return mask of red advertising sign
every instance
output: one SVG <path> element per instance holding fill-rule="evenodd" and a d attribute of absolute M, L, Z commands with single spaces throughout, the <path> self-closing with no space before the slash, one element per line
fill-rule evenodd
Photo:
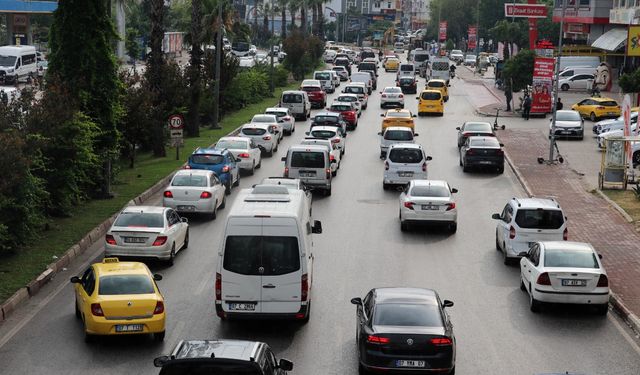
<path fill-rule="evenodd" d="M 540 18 L 547 18 L 547 6 L 544 4 L 523 4 L 505 3 L 505 17 Z"/>
<path fill-rule="evenodd" d="M 441 21 L 439 24 L 439 41 L 445 41 L 447 36 L 447 21 Z"/>
<path fill-rule="evenodd" d="M 552 86 L 555 63 L 555 58 L 536 57 L 534 61 L 534 66 L 532 88 L 532 100 L 531 113 L 550 113 L 552 109 Z"/>
<path fill-rule="evenodd" d="M 469 26 L 468 31 L 468 39 L 467 48 L 472 50 L 476 48 L 477 38 L 477 27 L 473 26 Z"/>

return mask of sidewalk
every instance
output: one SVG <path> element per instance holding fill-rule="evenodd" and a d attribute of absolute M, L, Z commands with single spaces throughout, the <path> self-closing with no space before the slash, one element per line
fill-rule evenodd
<path fill-rule="evenodd" d="M 492 69 L 490 69 L 482 76 L 473 73 L 472 69 L 461 64 L 456 71 L 458 77 L 463 80 L 468 84 L 478 86 L 473 89 L 479 93 L 470 97 L 479 115 L 495 117 L 496 112 L 496 108 L 500 108 L 500 112 L 499 117 L 519 117 L 522 115 L 518 112 L 513 111 L 518 104 L 517 94 L 514 95 L 512 102 L 512 111 L 506 113 L 506 99 L 503 92 L 495 87 L 495 82 Z"/>

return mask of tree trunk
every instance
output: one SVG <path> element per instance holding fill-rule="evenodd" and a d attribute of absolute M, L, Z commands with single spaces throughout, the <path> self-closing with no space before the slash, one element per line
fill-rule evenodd
<path fill-rule="evenodd" d="M 164 0 L 151 0 L 151 8 L 150 23 L 151 27 L 150 40 L 150 45 L 151 51 L 147 69 L 149 88 L 152 93 L 153 97 L 152 101 L 154 108 L 152 115 L 154 122 L 154 128 L 152 132 L 152 150 L 155 157 L 162 157 L 166 156 L 166 151 L 164 141 L 165 120 L 163 112 L 160 108 L 162 104 L 161 95 L 163 76 L 163 71 L 165 62 L 162 50 L 162 43 L 164 35 L 163 23 L 164 9 Z"/>
<path fill-rule="evenodd" d="M 317 23 L 318 21 L 317 35 L 322 39 L 320 40 L 324 40 L 324 4 L 325 3 L 321 2 L 317 4 L 318 10 Z"/>
<path fill-rule="evenodd" d="M 303 35 L 304 34 L 306 34 L 308 32 L 307 27 L 307 11 L 305 7 L 301 7 L 300 9 L 301 21 L 300 27 L 301 27 Z"/>
<path fill-rule="evenodd" d="M 281 10 L 281 17 L 282 21 L 281 28 L 281 37 L 283 41 L 286 37 L 286 8 L 283 3 Z"/>
<path fill-rule="evenodd" d="M 296 16 L 296 9 L 290 9 L 291 21 L 291 25 L 290 30 L 292 30 L 293 31 L 296 27 L 296 22 L 295 24 Z"/>
<path fill-rule="evenodd" d="M 263 23 L 263 37 L 266 41 L 268 39 L 268 35 L 270 35 L 269 26 L 269 16 L 267 12 L 264 12 Z"/>
<path fill-rule="evenodd" d="M 311 4 L 312 14 L 312 34 L 314 35 L 318 35 L 318 25 L 317 23 L 318 17 L 316 4 Z"/>
<path fill-rule="evenodd" d="M 202 56 L 201 43 L 202 5 L 201 0 L 192 0 L 191 27 L 191 36 L 192 42 L 190 56 L 189 76 L 190 92 L 190 100 L 187 117 L 187 134 L 194 137 L 199 137 L 199 108 L 201 89 L 201 78 Z"/>

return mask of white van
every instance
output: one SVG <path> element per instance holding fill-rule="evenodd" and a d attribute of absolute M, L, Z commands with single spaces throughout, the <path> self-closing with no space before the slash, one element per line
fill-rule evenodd
<path fill-rule="evenodd" d="M 288 108 L 295 119 L 304 121 L 310 117 L 311 105 L 307 92 L 299 90 L 286 90 L 288 91 L 283 91 L 278 107 L 283 107 Z"/>
<path fill-rule="evenodd" d="M 404 53 L 404 43 L 400 42 L 396 42 L 394 45 L 394 53 Z"/>
<path fill-rule="evenodd" d="M 331 159 L 329 150 L 325 146 L 317 145 L 296 145 L 289 147 L 286 155 L 281 159 L 285 164 L 284 177 L 300 179 L 304 185 L 310 188 L 323 190 L 326 196 L 331 196 L 332 173 L 331 164 L 337 161 Z"/>
<path fill-rule="evenodd" d="M 597 56 L 562 56 L 560 58 L 559 69 L 561 72 L 568 67 L 589 67 L 594 69 L 600 65 L 600 58 Z M 592 72 L 587 74 L 593 74 L 593 70 Z"/>
<path fill-rule="evenodd" d="M 314 74 L 313 79 L 316 80 L 320 81 L 321 84 L 324 91 L 328 93 L 332 93 L 335 92 L 335 88 L 334 81 L 332 74 L 332 72 L 328 71 L 315 71 Z"/>
<path fill-rule="evenodd" d="M 560 80 L 564 78 L 569 78 L 575 75 L 582 74 L 589 74 L 594 75 L 596 71 L 596 67 L 586 67 L 582 66 L 578 67 L 568 66 L 570 67 L 567 67 L 559 73 L 559 78 Z"/>
<path fill-rule="evenodd" d="M 35 46 L 0 46 L 0 82 L 7 83 L 16 83 L 19 79 L 27 77 L 32 78 L 36 78 L 38 73 L 37 58 Z"/>
<path fill-rule="evenodd" d="M 367 88 L 367 94 L 370 96 L 373 90 L 373 85 L 372 78 L 370 74 L 365 72 L 354 72 L 351 76 L 350 81 L 353 82 L 361 82 L 365 84 Z"/>
<path fill-rule="evenodd" d="M 268 185 L 257 185 L 252 189 L 242 189 L 229 211 L 218 257 L 215 287 L 215 303 L 216 313 L 221 319 L 234 318 L 281 318 L 308 321 L 310 315 L 313 263 L 314 259 L 312 233 L 322 233 L 321 222 L 312 220 L 310 202 L 303 190 L 290 190 L 286 186 Z"/>

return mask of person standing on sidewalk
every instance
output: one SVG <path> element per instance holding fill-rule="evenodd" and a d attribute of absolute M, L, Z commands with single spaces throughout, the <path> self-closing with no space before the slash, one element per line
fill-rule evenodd
<path fill-rule="evenodd" d="M 509 112 L 511 111 L 511 106 L 512 96 L 511 85 L 507 83 L 505 86 L 505 92 L 506 104 L 507 106 L 506 111 Z"/>
<path fill-rule="evenodd" d="M 524 98 L 523 105 L 523 117 L 527 120 L 529 120 L 529 117 L 531 108 L 531 104 L 532 104 L 530 96 L 527 94 L 526 93 Z"/>
<path fill-rule="evenodd" d="M 561 102 L 561 98 L 558 97 L 556 105 L 556 110 L 559 111 L 557 110 L 562 110 L 563 108 L 563 103 Z"/>

